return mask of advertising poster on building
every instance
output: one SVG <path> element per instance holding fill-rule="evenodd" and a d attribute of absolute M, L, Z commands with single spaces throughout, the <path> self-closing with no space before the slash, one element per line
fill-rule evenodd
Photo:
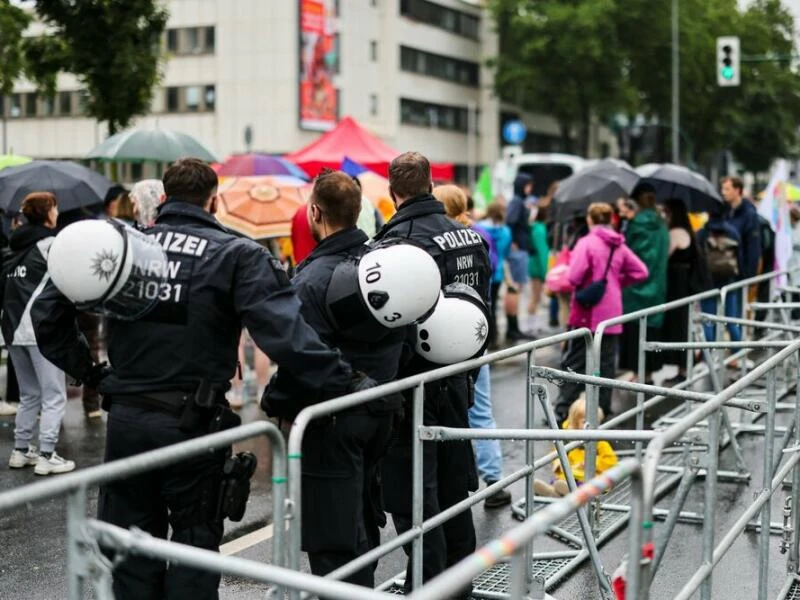
<path fill-rule="evenodd" d="M 334 0 L 299 0 L 300 46 L 299 125 L 301 129 L 320 131 L 327 131 L 335 127 L 338 117 L 337 91 L 334 86 L 333 78 L 338 69 L 338 42 L 335 27 Z"/>

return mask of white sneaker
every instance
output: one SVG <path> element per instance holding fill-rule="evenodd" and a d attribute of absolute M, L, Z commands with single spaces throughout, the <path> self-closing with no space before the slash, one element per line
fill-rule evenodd
<path fill-rule="evenodd" d="M 8 463 L 10 468 L 23 468 L 27 466 L 32 466 L 37 464 L 40 456 L 35 446 L 29 446 L 28 450 L 24 454 L 21 450 L 14 449 L 9 459 Z"/>
<path fill-rule="evenodd" d="M 53 452 L 49 459 L 44 456 L 39 456 L 34 472 L 36 475 L 44 475 L 65 473 L 74 470 L 76 466 L 74 461 L 67 460 Z"/>
<path fill-rule="evenodd" d="M 17 414 L 17 408 L 15 405 L 11 404 L 4 400 L 0 400 L 0 416 L 11 416 Z"/>

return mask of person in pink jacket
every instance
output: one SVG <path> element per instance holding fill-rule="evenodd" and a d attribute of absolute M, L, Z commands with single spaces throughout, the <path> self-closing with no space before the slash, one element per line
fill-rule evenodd
<path fill-rule="evenodd" d="M 595 281 L 602 280 L 607 269 L 605 293 L 597 304 L 591 307 L 586 307 L 577 302 L 574 291 L 571 298 L 568 326 L 572 329 L 585 327 L 594 332 L 600 323 L 623 314 L 622 297 L 622 288 L 646 280 L 648 276 L 647 266 L 626 246 L 624 236 L 611 228 L 613 209 L 608 203 L 593 203 L 588 210 L 587 223 L 591 231 L 578 241 L 571 255 L 568 276 L 576 290 L 583 288 Z M 621 325 L 615 325 L 605 329 L 601 348 L 600 377 L 615 378 L 615 369 L 617 339 L 622 330 Z M 562 357 L 561 369 L 582 373 L 586 371 L 586 346 L 583 337 L 569 342 Z M 579 383 L 566 382 L 561 388 L 555 411 L 560 424 L 566 419 L 570 405 L 578 398 L 584 387 Z M 611 389 L 601 387 L 599 403 L 607 419 L 611 412 Z"/>

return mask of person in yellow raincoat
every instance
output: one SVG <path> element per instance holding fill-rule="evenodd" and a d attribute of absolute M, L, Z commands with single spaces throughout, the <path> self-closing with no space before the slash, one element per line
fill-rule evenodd
<path fill-rule="evenodd" d="M 559 497 L 567 495 L 569 491 L 564 472 L 558 459 L 555 459 L 553 469 L 554 479 L 551 484 L 537 479 L 534 480 L 534 491 L 537 496 Z M 570 407 L 567 420 L 563 424 L 562 429 L 584 429 L 586 418 L 586 403 L 585 398 L 582 394 Z M 604 440 L 597 442 L 596 473 L 600 474 L 617 464 L 618 459 L 610 443 Z M 568 454 L 568 460 L 577 484 L 581 485 L 584 481 L 585 471 L 585 450 L 582 446 L 571 450 Z M 598 422 L 602 422 L 604 415 L 602 409 L 598 407 Z"/>

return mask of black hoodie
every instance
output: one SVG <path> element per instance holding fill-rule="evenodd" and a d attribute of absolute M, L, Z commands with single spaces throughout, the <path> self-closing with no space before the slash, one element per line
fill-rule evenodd
<path fill-rule="evenodd" d="M 37 346 L 32 324 L 30 311 L 34 301 L 44 288 L 49 278 L 47 271 L 47 256 L 56 231 L 40 225 L 24 224 L 15 230 L 10 236 L 9 243 L 11 254 L 4 265 L 3 274 L 4 278 L 1 328 L 6 345 Z"/>

